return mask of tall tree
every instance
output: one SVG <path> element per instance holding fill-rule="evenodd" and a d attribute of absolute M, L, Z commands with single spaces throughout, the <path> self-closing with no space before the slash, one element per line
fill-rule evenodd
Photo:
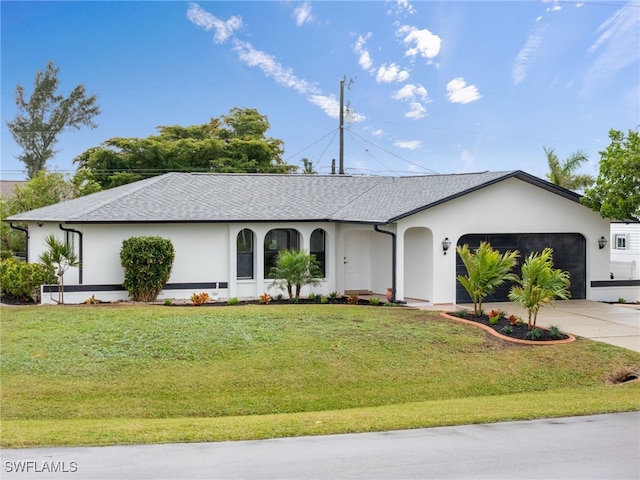
<path fill-rule="evenodd" d="M 184 127 L 180 126 L 159 126 L 158 134 L 144 138 L 113 138 L 96 147 L 89 149 L 73 160 L 78 164 L 78 172 L 87 171 L 104 188 L 110 188 L 141 179 L 173 171 L 193 172 L 288 173 L 294 172 L 297 168 L 282 161 L 283 141 L 265 135 L 270 126 L 266 116 L 261 115 L 257 110 L 233 108 L 227 115 L 212 119 L 207 124 Z"/>
<path fill-rule="evenodd" d="M 599 211 L 602 217 L 618 220 L 626 220 L 632 218 L 640 218 L 640 133 L 636 130 L 629 130 L 626 136 L 624 132 L 612 129 L 609 133 L 611 144 L 603 151 L 599 152 L 601 156 L 598 176 L 594 186 L 586 190 L 582 202 L 594 210 Z"/>
<path fill-rule="evenodd" d="M 55 155 L 54 147 L 63 131 L 71 129 L 79 130 L 81 126 L 96 127 L 92 119 L 100 113 L 96 95 L 87 95 L 84 85 L 79 85 L 74 88 L 68 97 L 58 94 L 57 90 L 59 85 L 59 67 L 55 66 L 54 62 L 50 60 L 45 71 L 37 71 L 35 78 L 33 91 L 27 102 L 25 98 L 25 91 L 23 86 L 17 84 L 15 93 L 18 112 L 15 118 L 7 123 L 10 131 L 17 144 L 23 149 L 23 153 L 16 157 L 26 165 L 28 178 L 32 178 L 41 170 L 45 168 L 45 163 Z"/>
<path fill-rule="evenodd" d="M 590 175 L 584 174 L 577 174 L 576 171 L 583 163 L 588 161 L 588 157 L 583 151 L 579 150 L 570 155 L 563 163 L 553 149 L 545 146 L 543 146 L 548 161 L 549 171 L 546 175 L 550 182 L 554 184 L 570 190 L 581 190 L 593 184 L 594 180 Z"/>

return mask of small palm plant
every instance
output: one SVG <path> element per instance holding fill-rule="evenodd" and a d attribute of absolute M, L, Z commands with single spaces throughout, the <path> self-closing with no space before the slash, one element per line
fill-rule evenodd
<path fill-rule="evenodd" d="M 513 286 L 508 296 L 510 300 L 520 305 L 528 311 L 528 330 L 535 329 L 538 312 L 542 306 L 550 304 L 556 299 L 570 299 L 570 280 L 568 272 L 553 268 L 553 250 L 547 246 L 541 253 L 535 251 L 527 257 L 521 269 L 521 278 L 516 280 L 517 285 Z"/>
<path fill-rule="evenodd" d="M 519 255 L 519 251 L 507 251 L 503 254 L 491 247 L 489 243 L 482 242 L 475 252 L 471 252 L 468 245 L 458 246 L 456 250 L 467 270 L 467 275 L 458 275 L 457 278 L 469 294 L 474 304 L 474 313 L 479 317 L 482 313 L 482 303 L 485 297 L 493 293 L 495 289 L 507 281 L 517 280 L 516 274 L 510 273 L 516 264 Z"/>
<path fill-rule="evenodd" d="M 53 235 L 45 236 L 45 242 L 49 249 L 42 253 L 39 258 L 40 262 L 50 268 L 54 269 L 58 278 L 58 303 L 64 304 L 64 275 L 67 270 L 72 267 L 78 267 L 80 263 L 79 259 L 73 251 L 71 245 L 59 240 Z"/>
<path fill-rule="evenodd" d="M 315 256 L 304 251 L 283 249 L 278 254 L 278 258 L 276 264 L 271 270 L 269 275 L 273 280 L 273 285 L 287 290 L 290 299 L 299 298 L 302 286 L 310 285 L 315 286 L 319 285 L 322 274 Z"/>

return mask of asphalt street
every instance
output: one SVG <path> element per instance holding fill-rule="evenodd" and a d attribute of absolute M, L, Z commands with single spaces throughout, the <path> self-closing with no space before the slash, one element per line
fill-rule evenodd
<path fill-rule="evenodd" d="M 640 412 L 615 414 L 398 431 L 234 442 L 129 446 L 1 450 L 3 479 L 249 479 L 577 479 L 640 480 Z"/>

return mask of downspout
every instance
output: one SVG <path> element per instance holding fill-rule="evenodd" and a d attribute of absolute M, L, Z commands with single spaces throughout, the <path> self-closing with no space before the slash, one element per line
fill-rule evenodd
<path fill-rule="evenodd" d="M 396 234 L 392 232 L 378 229 L 378 225 L 374 225 L 374 230 L 380 233 L 386 234 L 392 236 L 392 300 L 391 298 L 392 303 L 404 303 L 406 302 L 396 300 L 396 259 L 397 241 Z"/>
<path fill-rule="evenodd" d="M 59 223 L 59 228 L 64 231 L 68 232 L 77 233 L 79 237 L 79 274 L 78 281 L 79 279 L 79 284 L 83 284 L 83 237 L 82 232 L 69 228 L 65 228 Z"/>
<path fill-rule="evenodd" d="M 28 264 L 29 261 L 29 235 L 28 228 L 19 227 L 14 225 L 13 222 L 9 222 L 10 228 L 26 233 L 25 234 L 25 259 Z"/>

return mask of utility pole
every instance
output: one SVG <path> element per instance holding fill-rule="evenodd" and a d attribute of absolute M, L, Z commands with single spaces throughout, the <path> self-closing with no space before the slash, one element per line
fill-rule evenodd
<path fill-rule="evenodd" d="M 344 87 L 346 76 L 340 83 L 340 101 L 339 124 L 339 174 L 342 175 L 344 174 Z"/>
<path fill-rule="evenodd" d="M 339 174 L 344 176 L 344 109 L 344 88 L 346 80 L 346 75 L 340 82 L 340 101 L 339 124 Z M 351 84 L 353 81 L 351 78 L 347 86 L 350 89 Z"/>

